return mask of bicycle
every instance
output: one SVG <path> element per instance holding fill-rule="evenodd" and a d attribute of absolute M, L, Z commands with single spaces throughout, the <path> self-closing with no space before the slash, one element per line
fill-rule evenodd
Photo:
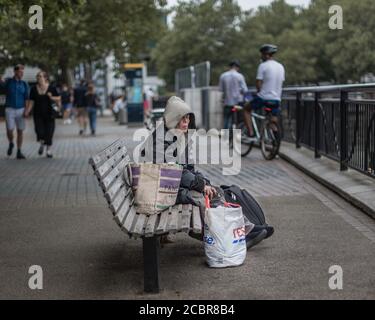
<path fill-rule="evenodd" d="M 278 122 L 272 121 L 272 109 L 264 107 L 265 115 L 262 115 L 253 111 L 251 118 L 255 135 L 255 138 L 249 137 L 247 127 L 243 121 L 238 122 L 238 113 L 243 111 L 244 107 L 237 105 L 232 108 L 233 117 L 232 130 L 230 130 L 229 141 L 230 147 L 231 149 L 239 144 L 241 145 L 240 149 L 236 151 L 243 157 L 249 154 L 255 144 L 259 144 L 263 157 L 267 160 L 271 160 L 275 158 L 279 150 L 281 142 L 281 128 Z M 241 130 L 240 134 L 233 135 L 233 129 L 239 129 Z M 233 139 L 240 143 L 234 144 L 233 142 Z M 260 126 L 257 126 L 259 122 Z"/>

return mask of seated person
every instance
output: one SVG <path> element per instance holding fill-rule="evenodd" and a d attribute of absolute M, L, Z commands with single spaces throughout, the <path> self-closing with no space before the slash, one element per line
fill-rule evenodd
<path fill-rule="evenodd" d="M 212 186 L 209 180 L 198 171 L 195 168 L 193 160 L 189 157 L 191 144 L 188 140 L 188 129 L 196 129 L 195 122 L 195 117 L 190 107 L 181 99 L 177 97 L 171 97 L 168 101 L 166 106 L 162 123 L 157 124 L 156 128 L 151 136 L 153 145 L 153 163 L 167 163 L 173 160 L 183 166 L 183 170 L 178 194 L 176 204 L 191 204 L 200 206 L 204 206 L 204 195 L 208 196 L 211 200 L 218 196 L 217 187 Z M 253 228 L 246 238 L 248 248 L 257 244 L 267 236 L 267 232 L 261 227 L 257 227 L 253 225 Z M 200 240 L 203 240 L 203 229 L 201 234 L 198 236 L 191 233 L 189 235 Z M 169 237 L 163 237 L 162 242 L 166 243 L 170 242 Z M 172 143 L 176 143 L 177 148 L 172 148 Z M 200 193 L 200 197 L 195 195 Z"/>

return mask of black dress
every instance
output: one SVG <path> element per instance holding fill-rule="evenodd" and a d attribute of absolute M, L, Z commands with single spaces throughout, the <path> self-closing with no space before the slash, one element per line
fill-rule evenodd
<path fill-rule="evenodd" d="M 37 137 L 37 142 L 43 142 L 45 145 L 50 146 L 52 145 L 52 140 L 55 128 L 55 121 L 52 110 L 52 101 L 47 94 L 50 92 L 55 97 L 59 95 L 55 87 L 49 86 L 47 90 L 46 94 L 41 95 L 38 91 L 36 86 L 31 88 L 30 95 L 30 100 L 34 101 L 33 115 L 34 121 L 35 130 Z"/>

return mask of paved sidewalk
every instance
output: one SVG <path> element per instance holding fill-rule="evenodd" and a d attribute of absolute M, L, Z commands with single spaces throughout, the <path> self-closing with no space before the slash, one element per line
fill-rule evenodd
<path fill-rule="evenodd" d="M 339 171 L 339 163 L 323 156 L 319 159 L 315 159 L 313 151 L 304 148 L 296 149 L 294 145 L 289 143 L 283 142 L 280 152 L 282 157 L 314 178 L 345 198 L 353 204 L 361 209 L 369 215 L 375 218 L 375 179 L 352 169 L 342 172 Z"/>
<path fill-rule="evenodd" d="M 24 162 L 5 157 L 7 147 L 4 122 L 0 124 L 0 198 L 0 299 L 248 299 L 375 299 L 375 293 L 375 224 L 373 220 L 341 198 L 281 159 L 265 163 L 258 151 L 254 150 L 243 160 L 241 173 L 236 176 L 223 177 L 218 166 L 200 166 L 201 170 L 207 173 L 214 184 L 235 183 L 247 188 L 260 202 L 265 211 L 268 221 L 275 226 L 275 234 L 248 252 L 246 263 L 242 267 L 218 270 L 210 269 L 204 264 L 204 252 L 202 244 L 184 234 L 177 235 L 173 244 L 168 245 L 161 250 L 161 293 L 157 295 L 146 295 L 142 293 L 143 285 L 142 244 L 140 240 L 130 240 L 115 223 L 88 164 L 88 158 L 120 136 L 126 136 L 133 147 L 131 136 L 136 129 L 116 125 L 110 118 L 99 118 L 97 137 L 79 137 L 77 125 L 64 126 L 59 122 L 56 130 L 53 160 L 38 156 L 32 123 L 28 122 L 24 152 L 28 158 Z M 44 275 L 43 290 L 30 290 L 28 286 L 29 275 L 28 270 L 31 265 L 41 265 Z M 344 271 L 343 290 L 335 291 L 329 288 L 329 268 L 333 265 L 340 265 Z"/>

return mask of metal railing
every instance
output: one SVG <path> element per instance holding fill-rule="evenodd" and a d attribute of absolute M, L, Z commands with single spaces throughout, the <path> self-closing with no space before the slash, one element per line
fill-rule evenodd
<path fill-rule="evenodd" d="M 375 178 L 375 84 L 371 84 L 346 85 L 284 88 L 283 93 L 282 121 L 284 136 L 284 140 L 295 143 L 297 148 L 304 146 L 314 151 L 316 159 L 323 155 L 339 162 L 342 172 L 350 167 Z"/>
<path fill-rule="evenodd" d="M 209 86 L 210 82 L 211 68 L 209 60 L 195 65 L 176 70 L 175 75 L 175 90 L 178 94 L 181 89 L 192 88 L 198 88 L 205 87 Z"/>

